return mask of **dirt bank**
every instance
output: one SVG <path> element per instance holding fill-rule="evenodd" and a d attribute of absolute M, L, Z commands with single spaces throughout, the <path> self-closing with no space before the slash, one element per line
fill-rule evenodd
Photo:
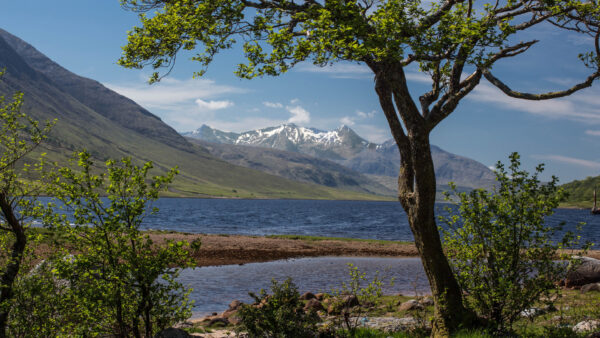
<path fill-rule="evenodd" d="M 324 256 L 411 257 L 418 255 L 415 245 L 402 242 L 339 240 L 328 239 L 324 240 L 314 240 L 232 235 L 204 235 L 173 233 L 151 233 L 152 241 L 159 242 L 165 239 L 184 240 L 191 242 L 195 239 L 200 238 L 202 243 L 201 248 L 193 254 L 198 266 L 206 266 L 250 263 L 292 258 Z"/>

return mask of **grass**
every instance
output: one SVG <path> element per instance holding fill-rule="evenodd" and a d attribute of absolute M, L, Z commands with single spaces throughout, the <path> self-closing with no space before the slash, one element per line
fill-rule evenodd
<path fill-rule="evenodd" d="M 331 241 L 358 242 L 365 242 L 369 243 L 389 245 L 406 244 L 414 244 L 414 242 L 404 241 L 394 241 L 386 240 L 366 239 L 355 238 L 337 237 L 315 236 L 303 235 L 267 235 L 266 238 L 283 239 L 299 240 L 308 241 Z"/>

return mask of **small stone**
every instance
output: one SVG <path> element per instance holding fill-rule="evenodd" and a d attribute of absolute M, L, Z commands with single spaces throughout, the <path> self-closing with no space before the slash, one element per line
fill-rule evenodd
<path fill-rule="evenodd" d="M 600 321 L 596 320 L 586 320 L 588 321 L 584 321 L 580 322 L 573 327 L 573 331 L 576 333 L 581 333 L 588 332 L 596 330 L 600 327 Z"/>
<path fill-rule="evenodd" d="M 299 299 L 302 300 L 306 300 L 315 299 L 316 297 L 313 293 L 309 292 L 305 292 L 305 293 L 301 295 Z"/>
<path fill-rule="evenodd" d="M 522 317 L 531 318 L 535 317 L 544 313 L 544 312 L 542 309 L 533 307 L 535 308 L 524 309 L 526 310 L 521 311 L 520 316 Z"/>

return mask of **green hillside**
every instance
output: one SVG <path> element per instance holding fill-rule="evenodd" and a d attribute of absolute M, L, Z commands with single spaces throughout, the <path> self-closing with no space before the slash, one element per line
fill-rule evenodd
<path fill-rule="evenodd" d="M 346 191 L 318 185 L 298 182 L 254 170 L 233 165 L 214 157 L 203 147 L 191 144 L 157 117 L 130 100 L 110 90 L 96 81 L 78 76 L 63 68 L 20 39 L 0 29 L 0 68 L 7 70 L 0 81 L 0 95 L 11 96 L 16 90 L 25 93 L 23 111 L 41 121 L 57 119 L 58 121 L 44 145 L 36 150 L 34 156 L 46 151 L 50 160 L 65 164 L 73 152 L 87 149 L 96 161 L 102 162 L 110 158 L 130 157 L 139 164 L 153 160 L 157 172 L 164 172 L 177 165 L 181 171 L 167 194 L 171 196 L 261 198 L 360 199 L 380 199 L 381 197 L 364 193 Z"/>
<path fill-rule="evenodd" d="M 593 200 L 594 188 L 598 189 L 599 207 L 600 205 L 600 175 L 595 177 L 588 177 L 583 180 L 578 180 L 562 185 L 563 188 L 568 192 L 569 196 L 567 200 L 564 204 L 565 207 L 576 207 L 591 208 L 593 205 Z"/>

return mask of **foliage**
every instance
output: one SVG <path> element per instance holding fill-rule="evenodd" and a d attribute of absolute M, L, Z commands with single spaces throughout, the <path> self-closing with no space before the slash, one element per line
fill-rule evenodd
<path fill-rule="evenodd" d="M 439 218 L 449 226 L 442 230 L 446 251 L 462 288 L 467 294 L 467 304 L 489 321 L 490 325 L 500 332 L 510 329 L 522 311 L 530 307 L 542 297 L 549 299 L 551 294 L 557 291 L 556 282 L 565 276 L 567 265 L 563 262 L 557 261 L 557 251 L 577 244 L 578 238 L 568 231 L 560 243 L 553 240 L 564 224 L 555 227 L 545 224 L 544 218 L 550 215 L 564 197 L 564 191 L 557 186 L 557 178 L 553 177 L 550 182 L 541 185 L 538 176 L 543 170 L 543 165 L 539 165 L 533 175 L 519 169 L 520 163 L 518 153 L 513 153 L 510 157 L 511 163 L 507 171 L 501 162 L 496 165 L 497 186 L 490 192 L 480 189 L 458 194 L 459 202 L 458 208 L 446 208 L 451 216 Z M 570 259 L 564 254 L 558 257 L 565 259 Z"/>
<path fill-rule="evenodd" d="M 79 172 L 65 166 L 53 175 L 53 185 L 51 191 L 72 213 L 71 220 L 64 215 L 64 221 L 74 223 L 63 225 L 60 230 L 69 235 L 75 254 L 72 260 L 55 261 L 56 267 L 61 276 L 77 284 L 73 291 L 79 300 L 84 302 L 88 314 L 101 324 L 96 326 L 99 334 L 112 334 L 119 336 L 151 337 L 155 333 L 184 319 L 190 314 L 190 304 L 187 300 L 187 291 L 175 280 L 181 267 L 187 266 L 190 262 L 185 242 L 153 243 L 149 235 L 141 232 L 140 227 L 146 215 L 159 211 L 150 205 L 176 174 L 175 168 L 165 176 L 148 177 L 153 164 L 147 163 L 140 167 L 136 166 L 126 157 L 119 162 L 111 160 L 106 162 L 106 172 L 97 175 L 92 172 L 93 164 L 88 153 L 83 152 L 78 155 Z"/>
<path fill-rule="evenodd" d="M 304 312 L 302 302 L 297 287 L 289 277 L 282 283 L 272 280 L 271 290 L 272 294 L 269 296 L 263 288 L 258 295 L 250 292 L 250 296 L 256 301 L 254 305 L 243 304 L 238 313 L 241 319 L 240 330 L 247 331 L 251 337 L 309 337 L 314 336 L 317 331 L 317 324 L 320 320 L 317 314 L 312 311 Z"/>
<path fill-rule="evenodd" d="M 15 93 L 9 102 L 4 96 L 0 96 L 0 247 L 0 336 L 4 337 L 7 333 L 8 318 L 15 307 L 14 301 L 15 282 L 27 263 L 31 260 L 30 243 L 40 238 L 29 230 L 32 220 L 38 220 L 44 222 L 51 214 L 51 208 L 37 201 L 37 197 L 40 193 L 40 186 L 34 181 L 43 165 L 43 160 L 35 161 L 25 159 L 45 138 L 53 124 L 49 122 L 42 126 L 35 120 L 20 111 L 22 106 L 23 98 L 23 93 Z"/>

